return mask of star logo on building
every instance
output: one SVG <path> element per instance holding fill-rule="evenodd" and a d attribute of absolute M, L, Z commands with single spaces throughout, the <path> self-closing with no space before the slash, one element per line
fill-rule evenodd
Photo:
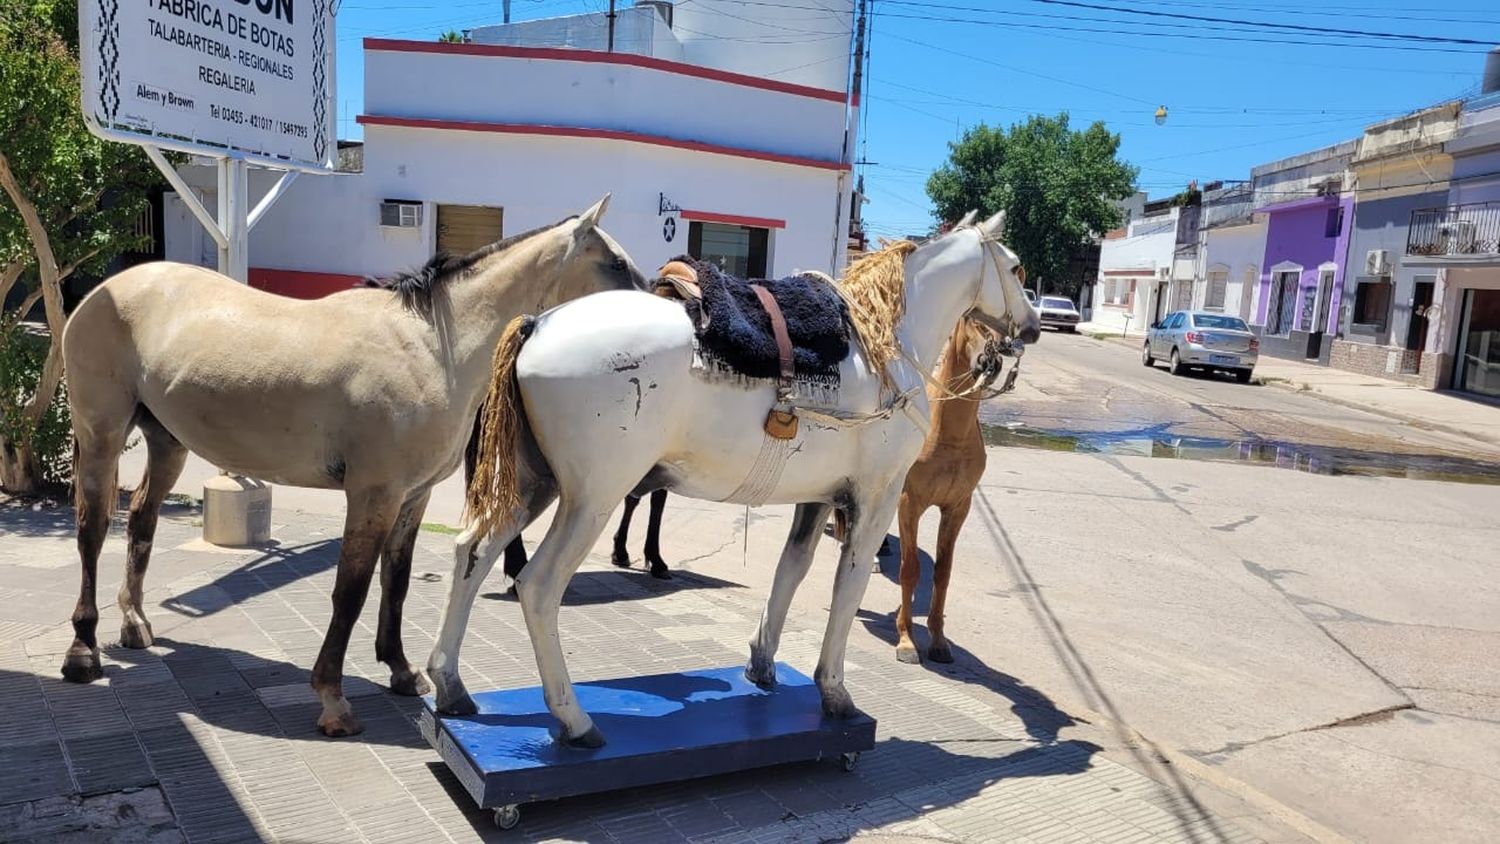
<path fill-rule="evenodd" d="M 664 221 L 663 228 L 663 235 L 666 242 L 672 242 L 675 236 L 677 226 L 675 218 L 669 217 Z"/>

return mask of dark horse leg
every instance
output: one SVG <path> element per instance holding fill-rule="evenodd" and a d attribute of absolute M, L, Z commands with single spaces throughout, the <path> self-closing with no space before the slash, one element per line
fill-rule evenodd
<path fill-rule="evenodd" d="M 187 454 L 186 448 L 162 426 L 146 408 L 140 407 L 137 412 L 135 420 L 146 441 L 148 456 L 144 479 L 131 497 L 128 521 L 128 546 L 125 576 L 119 591 L 118 600 L 123 616 L 120 638 L 123 646 L 129 648 L 146 648 L 153 644 L 152 630 L 143 610 L 143 583 L 149 562 L 161 506 L 165 498 L 180 477 Z"/>
<path fill-rule="evenodd" d="M 409 696 L 418 696 L 430 692 L 430 686 L 420 673 L 411 665 L 404 652 L 402 637 L 402 611 L 409 587 L 411 566 L 415 542 L 430 495 L 430 490 L 421 493 L 404 504 L 381 553 L 381 594 L 376 641 L 376 658 L 391 669 L 390 688 L 394 693 Z"/>
<path fill-rule="evenodd" d="M 667 565 L 661 557 L 659 545 L 661 520 L 668 492 L 663 489 L 654 491 L 651 495 L 648 524 L 648 534 L 644 548 L 644 557 L 652 576 L 659 579 L 670 579 L 671 575 Z M 640 496 L 627 496 L 624 502 L 624 511 L 618 528 L 613 540 L 612 564 L 622 568 L 629 568 L 631 561 L 627 547 L 629 526 L 636 508 L 640 501 Z"/>
<path fill-rule="evenodd" d="M 613 548 L 611 559 L 613 565 L 623 568 L 628 568 L 632 562 L 627 547 L 628 533 L 635 509 L 640 501 L 640 496 L 627 495 L 624 501 L 624 510 L 617 530 L 613 538 Z M 656 504 L 653 498 L 653 509 Z"/>
<path fill-rule="evenodd" d="M 401 494 L 384 488 L 346 488 L 347 515 L 332 597 L 332 613 L 323 644 L 314 665 L 311 683 L 323 706 L 318 722 L 319 730 L 331 737 L 354 735 L 364 730 L 342 692 L 343 667 L 349 639 L 367 596 L 377 560 L 386 547 L 403 506 Z"/>
<path fill-rule="evenodd" d="M 644 550 L 645 560 L 649 564 L 651 576 L 660 579 L 670 579 L 671 575 L 667 565 L 661 557 L 659 545 L 662 516 L 667 497 L 667 491 L 663 489 L 652 493 L 650 504 L 648 527 L 648 534 Z"/>

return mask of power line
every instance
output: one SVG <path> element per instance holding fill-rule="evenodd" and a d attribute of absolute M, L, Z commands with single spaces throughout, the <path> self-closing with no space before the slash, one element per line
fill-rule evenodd
<path fill-rule="evenodd" d="M 1493 47 L 1493 42 L 1440 36 L 1429 36 L 1407 33 L 1395 33 L 1259 21 L 1244 19 L 1185 14 L 1177 12 L 1166 12 L 1127 8 L 1070 0 L 1025 0 L 1033 3 L 1113 12 L 1117 14 L 1218 23 L 1225 23 L 1295 32 L 1424 41 L 1438 43 L 1464 44 L 1486 47 Z"/>

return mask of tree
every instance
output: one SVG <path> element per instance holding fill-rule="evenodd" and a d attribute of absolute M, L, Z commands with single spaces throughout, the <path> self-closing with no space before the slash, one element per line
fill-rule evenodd
<path fill-rule="evenodd" d="M 463 43 L 465 40 L 462 34 L 454 30 L 450 30 L 441 34 L 438 39 L 440 42 L 453 43 Z"/>
<path fill-rule="evenodd" d="M 76 5 L 65 2 L 17 2 L 0 6 L 0 196 L 0 302 L 19 297 L 18 306 L 0 313 L 0 488 L 22 493 L 36 492 L 46 480 L 60 480 L 66 475 L 67 425 L 58 402 L 63 376 L 61 337 L 66 318 L 61 284 L 77 272 L 100 274 L 119 253 L 145 245 L 134 224 L 146 206 L 146 190 L 157 178 L 148 160 L 137 147 L 101 141 L 86 130 L 80 111 L 80 80 L 76 41 Z M 39 301 L 44 307 L 46 331 L 31 330 L 21 322 Z M 26 295 L 9 296 L 18 286 Z"/>
<path fill-rule="evenodd" d="M 1089 244 L 1091 239 L 1119 225 L 1122 218 L 1110 201 L 1128 197 L 1133 192 L 1137 168 L 1117 160 L 1120 137 L 1107 131 L 1100 121 L 1081 131 L 1071 129 L 1066 111 L 1054 118 L 1036 114 L 1006 130 L 981 124 L 966 131 L 961 139 L 950 144 L 949 160 L 929 177 L 926 188 L 940 222 L 948 226 L 974 208 L 983 217 L 1006 211 L 1005 244 L 1018 253 L 1029 279 L 1042 279 L 1050 291 L 1076 296 L 1078 280 L 1066 278 L 1070 258 Z"/>

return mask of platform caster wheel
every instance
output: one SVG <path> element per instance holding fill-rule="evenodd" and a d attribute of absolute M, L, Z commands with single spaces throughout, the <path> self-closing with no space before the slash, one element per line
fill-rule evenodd
<path fill-rule="evenodd" d="M 516 827 L 520 821 L 520 808 L 516 805 L 505 805 L 494 810 L 494 825 L 501 830 L 510 830 Z"/>
<path fill-rule="evenodd" d="M 860 757 L 860 752 L 847 752 L 840 755 L 840 762 L 842 769 L 846 772 L 850 772 L 854 771 L 858 764 Z"/>

